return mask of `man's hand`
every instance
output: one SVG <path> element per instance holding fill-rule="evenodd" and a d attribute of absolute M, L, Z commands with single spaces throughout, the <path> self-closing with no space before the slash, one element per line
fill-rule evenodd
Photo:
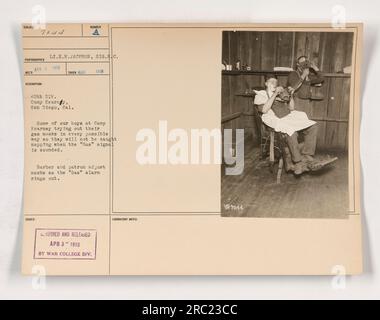
<path fill-rule="evenodd" d="M 319 69 L 314 62 L 311 62 L 311 63 L 310 67 L 317 72 L 319 71 Z"/>
<path fill-rule="evenodd" d="M 288 103 L 289 109 L 290 111 L 294 111 L 295 109 L 295 103 L 293 94 L 291 93 L 289 104 Z"/>
<path fill-rule="evenodd" d="M 266 113 L 271 109 L 274 102 L 279 93 L 283 91 L 284 89 L 283 87 L 279 86 L 280 87 L 276 87 L 271 97 L 267 100 L 263 106 L 262 111 L 262 113 Z"/>
<path fill-rule="evenodd" d="M 276 96 L 285 90 L 284 89 L 282 86 L 278 86 L 278 88 L 277 86 L 274 92 L 274 96 L 275 94 Z"/>
<path fill-rule="evenodd" d="M 310 73 L 310 72 L 309 68 L 305 68 L 307 69 L 304 69 L 301 76 L 302 80 L 305 80 L 308 76 Z"/>

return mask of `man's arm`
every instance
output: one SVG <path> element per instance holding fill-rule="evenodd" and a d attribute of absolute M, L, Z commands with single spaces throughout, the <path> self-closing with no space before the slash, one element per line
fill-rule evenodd
<path fill-rule="evenodd" d="M 262 106 L 261 112 L 265 114 L 266 113 L 270 110 L 278 94 L 277 89 L 279 88 L 277 88 L 273 95 L 272 96 L 272 97 L 267 100 Z"/>
<path fill-rule="evenodd" d="M 312 74 L 311 73 L 310 80 L 310 84 L 313 85 L 322 84 L 324 82 L 324 78 L 319 71 L 317 72 L 316 72 Z"/>
<path fill-rule="evenodd" d="M 293 95 L 292 95 L 290 100 L 289 103 L 289 110 L 291 111 L 295 110 L 295 104 Z"/>
<path fill-rule="evenodd" d="M 280 92 L 284 90 L 284 88 L 280 86 L 278 87 L 277 87 L 273 94 L 271 98 L 267 99 L 267 97 L 263 97 L 258 94 L 256 95 L 254 100 L 254 104 L 258 106 L 258 110 L 262 113 L 267 113 L 271 108 L 276 98 Z"/>
<path fill-rule="evenodd" d="M 302 85 L 305 80 L 309 74 L 310 73 L 309 69 L 305 69 L 300 77 L 296 71 L 292 71 L 288 76 L 288 89 L 293 93 L 299 89 Z"/>
<path fill-rule="evenodd" d="M 312 68 L 314 72 L 310 75 L 310 83 L 311 85 L 315 85 L 320 84 L 324 82 L 324 77 L 322 76 L 320 71 L 318 67 L 313 63 L 312 62 L 311 68 Z"/>

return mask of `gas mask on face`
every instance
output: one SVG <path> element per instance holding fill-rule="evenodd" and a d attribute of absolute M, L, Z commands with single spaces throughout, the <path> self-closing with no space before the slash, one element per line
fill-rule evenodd
<path fill-rule="evenodd" d="M 289 102 L 291 98 L 291 95 L 288 89 L 286 88 L 284 88 L 278 95 L 278 99 L 279 97 L 282 101 L 286 102 Z"/>
<path fill-rule="evenodd" d="M 309 60 L 305 60 L 303 61 L 298 63 L 301 69 L 303 69 L 303 70 L 311 67 L 311 62 Z"/>

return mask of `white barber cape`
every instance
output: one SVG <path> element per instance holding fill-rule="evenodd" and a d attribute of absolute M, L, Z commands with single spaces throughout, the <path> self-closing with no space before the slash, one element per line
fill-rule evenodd
<path fill-rule="evenodd" d="M 262 114 L 262 119 L 265 124 L 272 128 L 277 132 L 287 133 L 290 137 L 294 132 L 305 129 L 311 126 L 317 122 L 309 119 L 305 112 L 297 111 L 296 110 L 292 111 L 286 116 L 282 118 L 278 118 L 272 110 L 271 108 L 267 113 Z M 259 91 L 255 91 L 256 94 L 254 100 L 254 104 L 259 105 L 265 104 L 269 98 L 267 93 L 264 89 Z"/>

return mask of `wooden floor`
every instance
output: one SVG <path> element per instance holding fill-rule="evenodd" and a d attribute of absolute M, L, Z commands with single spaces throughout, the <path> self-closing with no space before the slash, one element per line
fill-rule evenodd
<path fill-rule="evenodd" d="M 316 173 L 308 173 L 296 178 L 292 173 L 283 171 L 280 184 L 276 184 L 277 164 L 274 173 L 270 173 L 267 160 L 259 160 L 259 147 L 245 146 L 245 165 L 243 174 L 236 176 L 222 176 L 222 189 L 221 193 L 222 201 L 222 215 L 234 217 L 256 217 L 297 218 L 333 218 L 338 219 L 347 218 L 348 204 L 348 159 L 346 153 L 328 153 L 340 157 L 334 164 Z"/>

